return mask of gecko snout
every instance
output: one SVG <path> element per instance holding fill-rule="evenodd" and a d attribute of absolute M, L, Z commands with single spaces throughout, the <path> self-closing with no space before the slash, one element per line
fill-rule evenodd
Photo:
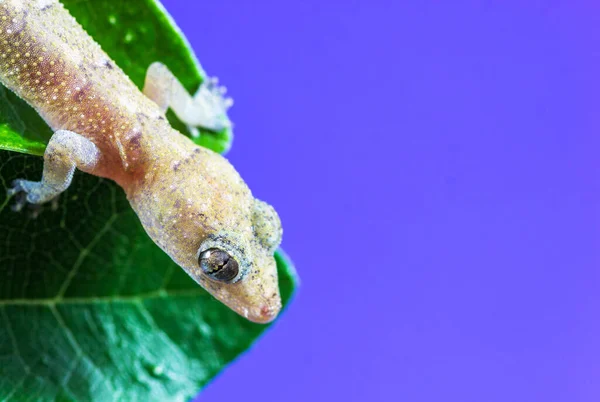
<path fill-rule="evenodd" d="M 251 274 L 243 280 L 235 284 L 223 287 L 221 291 L 227 293 L 227 297 L 221 299 L 239 314 L 256 323 L 266 324 L 272 322 L 278 315 L 282 308 L 282 303 L 277 281 L 276 272 L 272 275 L 264 275 L 260 280 L 257 276 L 253 278 Z"/>
<path fill-rule="evenodd" d="M 278 294 L 271 300 L 261 305 L 257 310 L 257 314 L 247 317 L 251 320 L 258 323 L 268 323 L 272 321 L 276 318 L 280 311 L 282 306 L 281 301 L 279 294 Z"/>

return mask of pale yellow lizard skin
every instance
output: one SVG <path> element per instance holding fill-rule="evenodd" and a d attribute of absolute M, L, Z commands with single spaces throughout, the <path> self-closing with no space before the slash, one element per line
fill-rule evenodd
<path fill-rule="evenodd" d="M 241 315 L 255 322 L 265 323 L 274 320 L 281 308 L 274 252 L 281 240 L 282 231 L 278 216 L 271 206 L 254 198 L 247 186 L 229 162 L 218 154 L 195 145 L 190 139 L 171 128 L 164 115 L 169 106 L 187 125 L 219 130 L 229 123 L 224 114 L 230 102 L 222 98 L 220 89 L 205 83 L 192 98 L 163 64 L 156 63 L 149 67 L 143 94 L 56 0 L 0 0 L 0 81 L 35 108 L 55 132 L 45 152 L 43 173 L 41 182 L 16 180 L 9 193 L 26 202 L 37 204 L 52 200 L 69 186 L 75 169 L 113 180 L 121 186 L 149 236 L 188 274 L 215 297 Z M 139 267 L 139 275 L 144 275 L 144 267 Z"/>

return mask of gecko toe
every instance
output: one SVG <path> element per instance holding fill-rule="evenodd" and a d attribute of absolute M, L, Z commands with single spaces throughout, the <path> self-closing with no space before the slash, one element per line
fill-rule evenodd
<path fill-rule="evenodd" d="M 58 210 L 59 206 L 59 198 L 58 196 L 54 198 L 50 201 L 50 208 L 53 212 L 54 211 Z"/>
<path fill-rule="evenodd" d="M 24 193 L 20 180 L 15 180 L 10 184 L 13 186 L 7 189 L 7 198 L 15 198 L 15 201 L 11 207 L 11 210 L 15 212 L 20 212 L 26 203 L 26 193 Z"/>
<path fill-rule="evenodd" d="M 40 214 L 43 210 L 43 206 L 38 204 L 29 204 L 29 208 L 28 215 L 30 219 L 36 219 Z"/>
<path fill-rule="evenodd" d="M 26 204 L 27 203 L 26 198 L 26 194 L 22 192 L 18 191 L 20 192 L 15 193 L 15 201 L 11 207 L 11 210 L 15 212 L 20 212 Z"/>
<path fill-rule="evenodd" d="M 7 194 L 9 198 L 12 197 L 21 192 L 24 191 L 22 184 L 22 180 L 20 179 L 16 179 L 18 180 L 14 180 L 11 184 L 11 187 L 7 189 Z"/>

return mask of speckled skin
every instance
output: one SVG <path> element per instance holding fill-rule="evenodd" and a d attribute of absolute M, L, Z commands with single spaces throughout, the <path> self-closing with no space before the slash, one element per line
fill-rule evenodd
<path fill-rule="evenodd" d="M 281 239 L 281 226 L 276 213 L 270 206 L 254 198 L 245 183 L 227 160 L 212 151 L 196 146 L 193 142 L 170 127 L 157 105 L 145 96 L 86 33 L 57 0 L 0 0 L 0 81 L 33 106 L 54 130 L 70 130 L 93 142 L 99 151 L 99 160 L 91 165 L 78 165 L 80 169 L 92 174 L 114 180 L 122 187 L 150 237 L 179 265 L 201 285 L 217 298 L 240 314 L 255 322 L 268 322 L 275 318 L 281 307 L 275 262 L 273 254 Z M 198 255 L 204 249 L 215 246 L 227 250 L 238 262 L 242 273 L 234 283 L 217 282 L 204 275 L 198 264 Z"/>

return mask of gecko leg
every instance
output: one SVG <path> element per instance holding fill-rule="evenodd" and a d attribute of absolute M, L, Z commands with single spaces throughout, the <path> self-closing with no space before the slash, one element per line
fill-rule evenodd
<path fill-rule="evenodd" d="M 147 72 L 143 91 L 145 95 L 156 103 L 163 113 L 170 107 L 180 120 L 186 124 L 193 135 L 198 136 L 197 126 L 215 131 L 219 131 L 231 126 L 226 114 L 227 109 L 232 106 L 233 100 L 225 96 L 226 88 L 218 86 L 218 82 L 216 78 L 209 79 L 203 82 L 193 97 L 189 94 L 180 82 L 164 64 L 157 62 L 151 64 Z"/>
<path fill-rule="evenodd" d="M 76 168 L 89 172 L 95 167 L 100 157 L 100 153 L 95 144 L 83 136 L 67 130 L 59 130 L 54 133 L 44 153 L 44 161 L 42 181 L 31 181 L 20 179 L 13 181 L 12 186 L 8 191 L 9 196 L 21 194 L 13 208 L 18 212 L 26 203 L 41 204 L 52 200 L 68 188 L 71 182 Z"/>

